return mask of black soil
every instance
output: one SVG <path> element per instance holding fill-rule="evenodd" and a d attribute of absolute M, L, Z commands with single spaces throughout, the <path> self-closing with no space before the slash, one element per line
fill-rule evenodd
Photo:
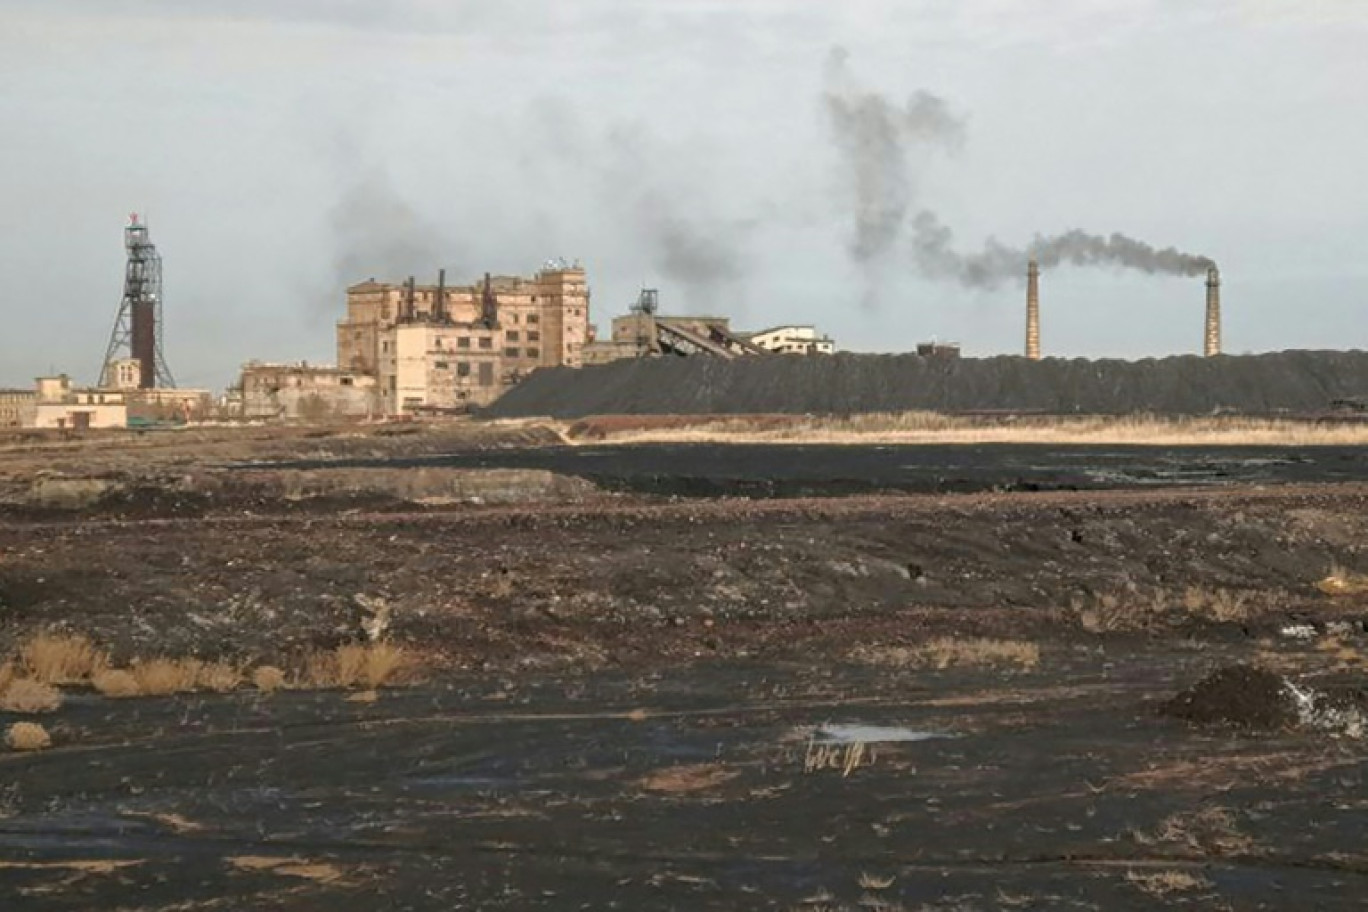
<path fill-rule="evenodd" d="M 598 414 L 838 414 L 917 410 L 952 412 L 999 410 L 1053 414 L 1123 414 L 1139 412 L 1196 415 L 1226 410 L 1249 414 L 1322 411 L 1337 401 L 1368 395 L 1368 352 L 1289 351 L 1254 356 L 1180 357 L 1134 361 L 1047 359 L 1033 362 L 1017 356 L 980 359 L 925 358 L 914 355 L 841 355 L 833 357 L 764 357 L 727 361 L 705 358 L 632 359 L 590 368 L 540 370 L 490 407 L 490 416 L 576 418 Z"/>
<path fill-rule="evenodd" d="M 1282 677 L 1271 671 L 1246 665 L 1237 665 L 1218 670 L 1162 706 L 1163 714 L 1201 724 L 1223 724 L 1245 729 L 1270 731 L 1292 727 L 1297 721 L 1297 714 Z"/>

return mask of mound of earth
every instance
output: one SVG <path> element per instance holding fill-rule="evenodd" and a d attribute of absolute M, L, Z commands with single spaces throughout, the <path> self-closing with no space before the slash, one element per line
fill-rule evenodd
<path fill-rule="evenodd" d="M 1301 721 L 1295 696 L 1282 676 L 1268 670 L 1245 665 L 1235 665 L 1218 670 L 1161 706 L 1162 714 L 1201 724 L 1221 724 L 1253 730 L 1274 730 L 1296 726 Z"/>
<path fill-rule="evenodd" d="M 942 412 L 1003 411 L 1055 414 L 1126 414 L 1144 412 L 1193 416 L 1221 411 L 1260 415 L 1318 411 L 1368 393 L 1368 351 L 1288 351 L 1261 355 L 1208 357 L 1182 356 L 1134 361 L 1049 358 L 1039 361 L 1003 356 L 983 359 L 857 354 L 816 357 L 684 358 L 629 359 L 595 367 L 542 369 L 499 399 L 485 414 L 494 417 L 548 417 L 570 419 L 609 414 L 840 414 L 926 410 Z"/>

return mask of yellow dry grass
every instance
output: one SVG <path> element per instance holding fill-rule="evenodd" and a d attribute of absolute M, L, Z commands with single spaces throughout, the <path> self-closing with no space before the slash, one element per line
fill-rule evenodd
<path fill-rule="evenodd" d="M 1162 898 L 1175 894 L 1209 889 L 1212 885 L 1209 880 L 1180 870 L 1171 870 L 1151 873 L 1131 871 L 1126 873 L 1126 880 L 1151 896 Z"/>
<path fill-rule="evenodd" d="M 166 696 L 190 692 L 196 689 L 201 667 L 199 660 L 187 659 L 154 658 L 150 660 L 134 662 L 130 670 L 137 682 L 140 693 L 145 696 Z"/>
<path fill-rule="evenodd" d="M 6 661 L 0 664 L 0 693 L 3 693 L 16 676 L 16 670 L 12 661 Z"/>
<path fill-rule="evenodd" d="M 321 883 L 333 883 L 343 880 L 345 875 L 341 869 L 332 864 L 293 857 L 245 856 L 237 856 L 226 859 L 231 865 L 239 870 L 251 873 L 264 872 L 305 879 Z"/>
<path fill-rule="evenodd" d="M 891 667 L 929 667 L 939 669 L 955 667 L 1014 667 L 1026 670 L 1037 668 L 1040 660 L 1040 650 L 1038 644 L 1021 641 L 974 638 L 960 639 L 946 637 L 935 639 L 916 647 L 862 647 L 853 651 L 852 658 L 870 664 Z"/>
<path fill-rule="evenodd" d="M 1183 606 L 1188 613 L 1221 623 L 1242 622 L 1249 619 L 1254 612 L 1253 597 L 1248 593 L 1240 592 L 1224 589 L 1208 589 L 1190 586 L 1184 591 Z"/>
<path fill-rule="evenodd" d="M 45 728 L 40 724 L 28 722 L 20 722 L 10 725 L 5 735 L 5 743 L 13 751 L 34 751 L 46 749 L 51 746 L 51 737 Z"/>
<path fill-rule="evenodd" d="M 1317 583 L 1317 588 L 1325 594 L 1333 596 L 1351 596 L 1368 594 L 1368 576 L 1352 572 L 1336 563 L 1331 568 L 1330 573 Z"/>
<path fill-rule="evenodd" d="M 716 764 L 693 764 L 664 768 L 650 773 L 638 780 L 638 785 L 644 790 L 662 793 L 687 793 L 708 790 L 730 781 L 739 775 L 738 771 L 730 770 Z"/>
<path fill-rule="evenodd" d="M 21 678 L 12 681 L 0 696 L 0 710 L 22 714 L 34 714 L 56 711 L 62 704 L 62 694 L 57 688 L 41 681 L 25 678 Z"/>
<path fill-rule="evenodd" d="M 83 682 L 108 664 L 107 655 L 83 635 L 55 634 L 39 634 L 21 646 L 19 652 L 20 667 L 27 676 L 42 682 L 52 684 L 70 684 Z"/>
<path fill-rule="evenodd" d="M 91 682 L 96 691 L 108 698 L 129 698 L 141 695 L 141 690 L 137 678 L 129 671 L 118 669 L 109 669 L 97 673 L 91 677 Z"/>
<path fill-rule="evenodd" d="M 637 427 L 626 421 L 616 428 L 606 422 L 604 431 L 594 436 L 592 443 L 763 443 L 884 444 L 1083 443 L 1170 446 L 1195 445 L 1264 445 L 1269 446 L 1368 445 L 1368 423 L 1322 423 L 1289 419 L 1266 419 L 1239 417 L 1176 417 L 1149 415 L 1107 416 L 1016 416 L 1008 417 L 952 416 L 929 412 L 903 412 L 837 416 L 793 416 L 771 415 L 720 417 L 699 416 L 695 422 L 682 419 L 655 427 L 644 421 Z"/>
<path fill-rule="evenodd" d="M 197 672 L 196 685 L 197 689 L 211 691 L 217 693 L 228 693 L 236 690 L 243 680 L 243 673 L 240 667 L 225 662 L 212 662 L 201 665 Z"/>
<path fill-rule="evenodd" d="M 306 657 L 304 671 L 300 682 L 301 686 L 324 689 L 363 686 L 368 690 L 375 690 L 388 682 L 405 663 L 406 657 L 403 649 L 388 642 L 378 642 L 365 645 L 348 644 L 329 651 L 314 652 Z"/>
<path fill-rule="evenodd" d="M 280 668 L 273 666 L 260 666 L 254 670 L 251 677 L 253 685 L 257 690 L 267 693 L 271 693 L 284 687 L 286 683 L 286 675 Z"/>
<path fill-rule="evenodd" d="M 843 777 L 848 777 L 859 768 L 874 765 L 876 755 L 869 745 L 863 742 L 827 744 L 809 740 L 804 757 L 804 771 L 809 774 L 826 770 L 839 770 Z"/>

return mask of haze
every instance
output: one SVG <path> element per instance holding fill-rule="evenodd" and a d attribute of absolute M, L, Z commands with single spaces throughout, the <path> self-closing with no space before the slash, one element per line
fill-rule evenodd
<path fill-rule="evenodd" d="M 330 361 L 345 285 L 370 276 L 528 274 L 552 257 L 580 260 L 590 272 L 596 322 L 604 329 L 645 284 L 660 288 L 663 310 L 730 314 L 741 328 L 814 321 L 846 350 L 904 350 L 931 338 L 962 342 L 966 354 L 1021 353 L 1023 282 L 978 288 L 925 274 L 904 231 L 873 255 L 852 256 L 857 220 L 849 157 L 822 106 L 835 48 L 860 88 L 899 105 L 934 95 L 964 128 L 962 138 L 904 161 L 915 210 L 932 210 L 967 250 L 1072 231 L 1117 232 L 1215 259 L 1224 274 L 1225 351 L 1365 347 L 1368 294 L 1368 119 L 1368 9 L 1350 0 L 1295 3 L 1137 0 L 1027 4 L 1005 0 L 802 2 L 795 0 L 509 1 L 0 0 L 0 266 L 6 327 L 0 335 L 0 385 L 21 386 L 53 368 L 93 382 L 120 297 L 127 213 L 145 212 L 165 263 L 168 361 L 181 385 L 224 387 L 245 359 Z M 1203 290 L 1200 279 L 1061 265 L 1043 278 L 1045 354 L 1136 357 L 1200 351 Z"/>

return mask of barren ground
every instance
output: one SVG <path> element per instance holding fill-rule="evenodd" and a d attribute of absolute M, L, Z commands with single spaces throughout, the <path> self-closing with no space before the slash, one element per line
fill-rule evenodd
<path fill-rule="evenodd" d="M 294 666 L 307 651 L 360 640 L 364 603 L 392 606 L 391 637 L 415 656 L 418 681 L 362 703 L 342 692 L 296 690 L 113 700 L 76 687 L 44 722 L 55 743 L 40 754 L 0 753 L 0 895 L 5 909 L 883 909 L 1356 908 L 1368 884 L 1363 742 L 1324 734 L 1193 726 L 1160 716 L 1156 706 L 1217 667 L 1255 661 L 1308 682 L 1359 683 L 1368 597 L 1323 592 L 1325 577 L 1364 571 L 1368 492 L 1352 450 L 1335 456 L 1341 475 L 1316 475 L 1328 452 L 1280 451 L 1277 459 L 1301 472 L 1216 477 L 1199 487 L 1159 479 L 1117 490 L 1029 490 L 1014 484 L 1021 448 L 923 451 L 922 465 L 974 463 L 989 482 L 962 493 L 897 493 L 897 485 L 868 485 L 859 495 L 738 498 L 736 480 L 833 475 L 797 450 L 662 457 L 637 485 L 559 470 L 555 436 L 532 427 L 463 426 L 440 432 L 247 431 L 0 443 L 0 656 L 41 630 L 86 632 L 122 663 L 164 654 Z M 936 667 L 938 637 L 1038 646 L 1035 664 Z M 813 728 L 831 723 L 895 726 L 939 737 L 894 743 L 814 744 Z M 1189 448 L 1158 455 L 1176 474 L 1228 457 Z M 686 476 L 709 484 L 671 488 L 661 478 Z M 878 464 L 878 457 L 852 451 L 853 466 Z M 802 493 L 771 485 L 748 493 Z"/>

